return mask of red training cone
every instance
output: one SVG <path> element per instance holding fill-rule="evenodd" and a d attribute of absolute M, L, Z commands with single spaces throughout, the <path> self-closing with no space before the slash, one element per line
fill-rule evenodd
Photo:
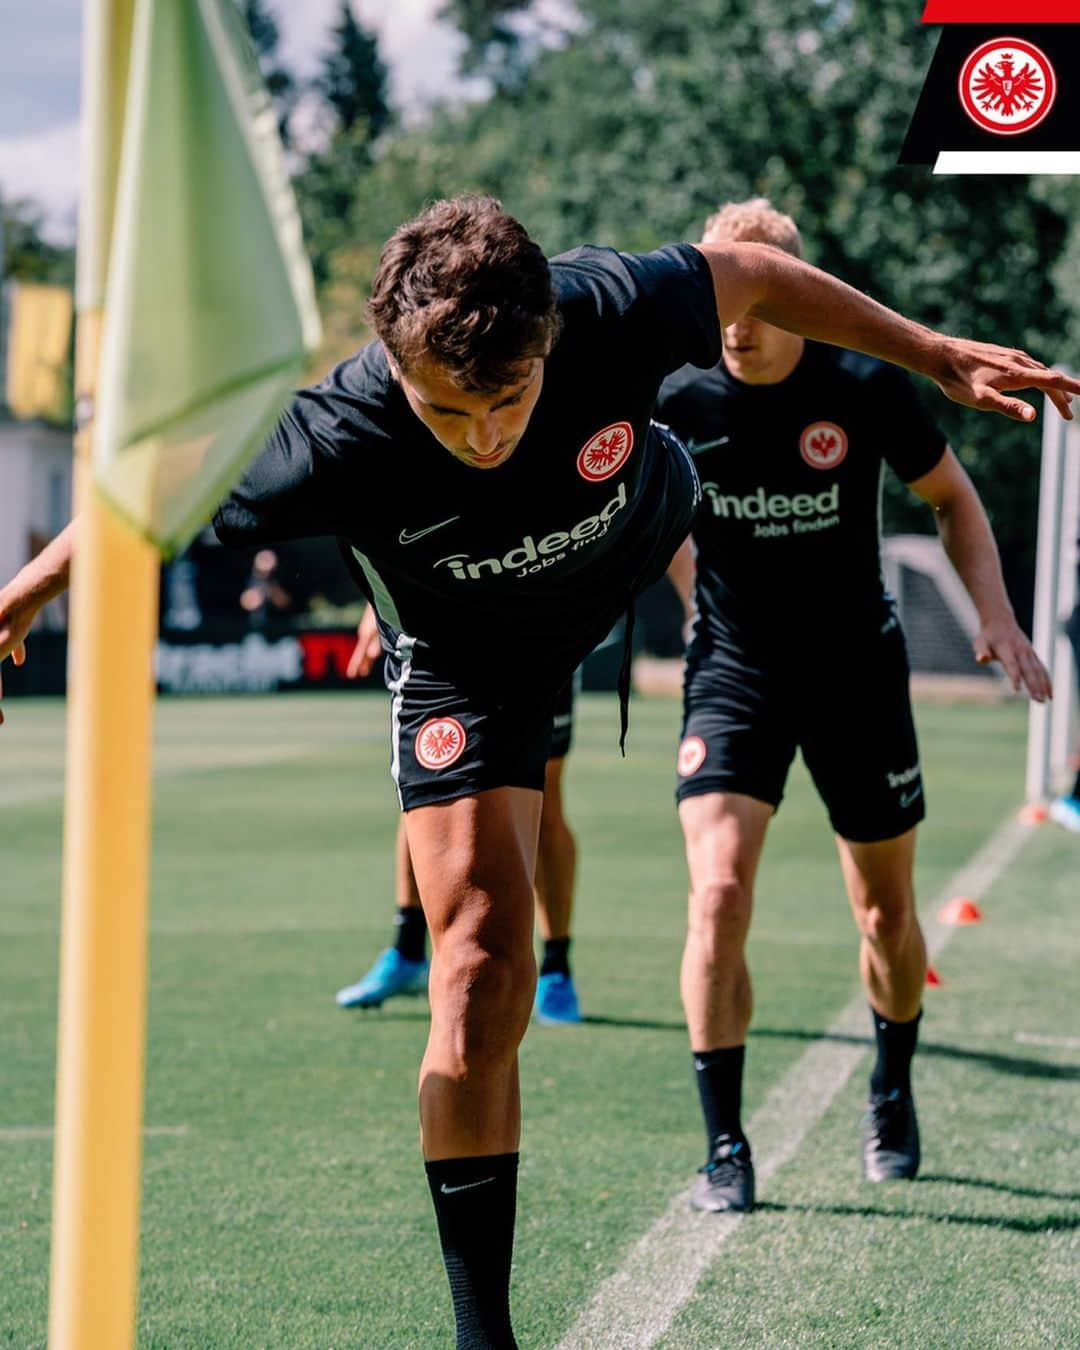
<path fill-rule="evenodd" d="M 973 899 L 959 896 L 949 901 L 939 912 L 938 917 L 939 922 L 950 925 L 958 925 L 978 923 L 983 919 L 982 913 Z"/>
<path fill-rule="evenodd" d="M 1029 825 L 1038 825 L 1044 823 L 1048 818 L 1048 809 L 1045 803 L 1038 801 L 1033 801 L 1024 805 L 1018 813 L 1018 819 L 1023 823 Z"/>
<path fill-rule="evenodd" d="M 931 966 L 927 968 L 926 982 L 927 987 L 941 987 L 943 983 L 942 979 L 936 971 L 934 967 Z"/>

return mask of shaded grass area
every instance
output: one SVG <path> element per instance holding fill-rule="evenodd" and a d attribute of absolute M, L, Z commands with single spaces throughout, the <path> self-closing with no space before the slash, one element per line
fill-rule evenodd
<path fill-rule="evenodd" d="M 166 702 L 159 709 L 146 1122 L 179 1131 L 146 1138 L 139 1345 L 158 1347 L 428 1347 L 451 1343 L 449 1304 L 416 1143 L 415 1073 L 427 1029 L 423 1004 L 404 1002 L 367 1015 L 340 1013 L 331 994 L 360 973 L 389 936 L 395 804 L 386 769 L 386 701 L 379 695 Z M 1014 1030 L 1054 1031 L 1063 1017 L 1080 928 L 1067 903 L 1072 840 L 1041 834 L 987 902 L 993 919 L 955 939 L 941 964 L 946 985 L 929 1008 L 919 1069 L 929 1180 L 867 1193 L 856 1172 L 861 1080 L 843 1094 L 675 1325 L 666 1345 L 1062 1344 L 1075 1230 L 1064 1225 L 1077 1184 L 1064 1163 L 1076 1064 L 1057 1051 L 1014 1042 Z M 514 1306 L 522 1345 L 553 1345 L 596 1286 L 699 1163 L 702 1147 L 676 985 L 685 902 L 680 840 L 671 800 L 678 707 L 665 701 L 635 703 L 628 761 L 618 760 L 615 700 L 593 695 L 583 700 L 567 789 L 582 856 L 574 961 L 588 1022 L 578 1029 L 532 1029 L 522 1052 L 525 1117 Z M 3 733 L 4 766 L 17 764 L 0 817 L 4 872 L 0 933 L 0 1151 L 0 1345 L 44 1344 L 51 1139 L 2 1131 L 51 1123 L 54 1063 L 62 737 L 60 705 L 15 703 Z M 856 944 L 823 811 L 799 769 L 765 853 L 751 956 L 758 1000 L 746 1083 L 750 1111 L 853 993 Z M 931 817 L 920 842 L 919 889 L 934 894 L 1012 807 L 1022 773 L 1020 708 L 925 707 L 920 716 Z"/>

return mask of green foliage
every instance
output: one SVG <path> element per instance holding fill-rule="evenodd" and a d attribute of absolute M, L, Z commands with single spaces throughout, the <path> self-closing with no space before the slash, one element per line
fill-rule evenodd
<path fill-rule="evenodd" d="M 357 20 L 347 0 L 342 0 L 338 21 L 332 30 L 332 46 L 324 57 L 323 68 L 315 83 L 316 88 L 335 114 L 340 132 L 349 133 L 359 124 L 365 125 L 370 140 L 375 140 L 389 125 L 391 117 L 387 91 L 387 71 L 379 55 L 376 37 Z"/>
<path fill-rule="evenodd" d="M 262 75 L 278 116 L 279 131 L 284 145 L 290 144 L 289 122 L 297 101 L 298 91 L 295 77 L 281 62 L 279 56 L 280 32 L 276 17 L 264 0 L 237 0 L 257 54 Z"/>
<path fill-rule="evenodd" d="M 466 75 L 484 75 L 498 88 L 505 91 L 517 85 L 527 69 L 526 49 L 517 30 L 511 21 L 529 10 L 532 0 L 444 0 L 438 11 L 438 18 L 454 25 L 467 41 L 461 62 L 462 73 Z"/>
<path fill-rule="evenodd" d="M 44 238 L 44 213 L 34 204 L 25 199 L 0 199 L 4 248 L 4 276 L 10 280 L 70 286 L 74 283 L 74 249 L 69 245 L 53 245 Z"/>

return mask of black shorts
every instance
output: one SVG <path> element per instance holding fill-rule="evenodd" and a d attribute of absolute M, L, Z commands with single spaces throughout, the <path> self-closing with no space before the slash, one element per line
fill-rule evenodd
<path fill-rule="evenodd" d="M 565 756 L 571 746 L 576 675 L 554 694 L 531 692 L 505 697 L 462 690 L 456 683 L 414 666 L 407 645 L 386 657 L 385 676 L 391 695 L 391 770 L 402 811 L 453 800 L 499 787 L 519 787 L 543 791 L 547 760 Z"/>
<path fill-rule="evenodd" d="M 560 691 L 555 701 L 551 742 L 548 755 L 548 759 L 561 759 L 567 756 L 571 747 L 573 738 L 575 700 L 581 684 L 581 667 Z"/>
<path fill-rule="evenodd" d="M 834 645 L 825 640 L 810 649 L 795 643 L 787 656 L 752 657 L 729 646 L 704 643 L 705 651 L 690 650 L 685 674 L 683 727 L 677 766 L 677 801 L 709 793 L 730 792 L 748 795 L 778 808 L 795 750 L 800 750 L 837 835 L 854 842 L 873 842 L 896 837 L 920 823 L 926 810 L 909 689 L 909 669 L 903 633 L 893 613 L 878 627 L 863 628 Z"/>

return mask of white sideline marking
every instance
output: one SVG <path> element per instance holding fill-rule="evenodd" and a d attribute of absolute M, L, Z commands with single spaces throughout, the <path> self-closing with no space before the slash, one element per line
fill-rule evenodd
<path fill-rule="evenodd" d="M 166 763 L 155 768 L 153 776 L 155 781 L 201 772 L 250 767 L 298 758 L 316 752 L 320 746 L 316 744 L 296 744 L 284 746 L 220 749 L 210 752 L 179 750 L 185 757 L 178 762 Z M 0 782 L 0 806 L 18 806 L 62 797 L 64 792 L 64 779 L 62 773 L 53 779 L 20 785 L 17 781 Z"/>
<path fill-rule="evenodd" d="M 688 1208 L 689 1190 L 678 1194 L 629 1252 L 620 1268 L 604 1281 L 560 1345 L 559 1350 L 647 1350 L 663 1336 L 744 1216 L 736 1214 L 698 1214 Z M 747 1132 L 753 1142 L 758 1188 L 791 1160 L 845 1083 L 868 1048 L 868 1013 L 861 989 L 830 1026 L 825 1036 L 811 1045 L 773 1087 L 748 1123 Z M 1013 818 L 997 830 L 964 867 L 950 879 L 939 897 L 921 917 L 931 960 L 937 956 L 957 930 L 931 917 L 942 903 L 957 893 L 979 898 L 1012 861 L 1035 828 Z M 861 1039 L 858 1045 L 835 1039 L 855 1035 Z"/>
<path fill-rule="evenodd" d="M 1080 1049 L 1080 1037 L 1074 1037 L 1020 1032 L 1015 1035 L 1016 1043 L 1055 1048 L 1074 1049 Z"/>
<path fill-rule="evenodd" d="M 39 1139 L 52 1139 L 56 1128 L 51 1125 L 38 1125 L 36 1126 L 22 1126 L 0 1127 L 0 1142 Z M 182 1137 L 187 1135 L 189 1127 L 185 1124 L 175 1125 L 145 1126 L 142 1133 L 146 1137 Z"/>

